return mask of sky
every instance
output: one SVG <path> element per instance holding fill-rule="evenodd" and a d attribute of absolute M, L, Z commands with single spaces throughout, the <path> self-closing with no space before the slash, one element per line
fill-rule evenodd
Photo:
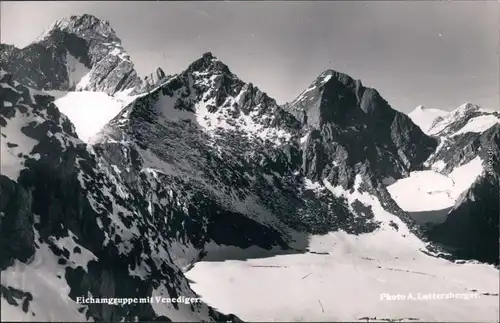
<path fill-rule="evenodd" d="M 23 47 L 30 43 L 54 21 L 68 15 L 90 13 L 110 22 L 135 64 L 139 74 L 146 75 L 159 66 L 168 74 L 179 73 L 205 52 L 210 51 L 221 60 L 244 81 L 253 83 L 281 103 L 293 100 L 323 71 L 330 68 L 362 80 L 363 84 L 377 89 L 393 108 L 407 113 L 419 105 L 431 108 L 451 110 L 466 102 L 471 102 L 490 109 L 500 110 L 500 1 L 471 1 L 275 1 L 250 1 L 176 2 L 144 1 L 54 2 L 4 1 L 0 2 L 0 42 Z"/>

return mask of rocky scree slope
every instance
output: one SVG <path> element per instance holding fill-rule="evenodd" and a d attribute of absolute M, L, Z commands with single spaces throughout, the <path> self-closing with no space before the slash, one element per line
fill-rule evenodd
<path fill-rule="evenodd" d="M 120 182 L 118 177 L 105 168 L 89 147 L 77 139 L 72 124 L 53 104 L 53 97 L 26 87 L 13 80 L 13 76 L 1 70 L 0 77 L 1 168 L 0 183 L 0 251 L 2 318 L 12 320 L 56 320 L 83 321 L 90 319 L 97 321 L 127 320 L 198 321 L 234 321 L 237 317 L 221 315 L 205 304 L 132 304 L 120 306 L 101 304 L 76 304 L 76 297 L 121 298 L 156 296 L 175 297 L 179 296 L 196 297 L 179 267 L 175 265 L 169 253 L 169 232 L 163 229 L 164 219 L 149 214 L 145 198 L 136 195 Z"/>

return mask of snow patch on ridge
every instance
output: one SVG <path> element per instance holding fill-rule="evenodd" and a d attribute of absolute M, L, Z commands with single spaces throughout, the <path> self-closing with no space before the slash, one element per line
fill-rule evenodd
<path fill-rule="evenodd" d="M 411 172 L 409 177 L 398 180 L 393 184 L 387 187 L 388 191 L 399 206 L 399 207 L 408 212 L 413 212 L 439 210 L 451 207 L 455 204 L 462 193 L 470 187 L 473 183 L 484 171 L 482 159 L 478 156 L 467 164 L 457 167 L 448 175 L 444 175 L 434 170 L 430 170 Z M 437 162 L 432 166 L 439 169 L 442 165 Z"/>
<path fill-rule="evenodd" d="M 278 146 L 291 139 L 292 134 L 285 130 L 266 126 L 259 122 L 267 119 L 272 120 L 276 116 L 267 114 L 259 115 L 260 105 L 255 106 L 248 114 L 238 108 L 239 102 L 247 90 L 245 85 L 235 97 L 227 97 L 225 101 L 217 107 L 215 98 L 211 97 L 211 93 L 205 92 L 202 98 L 197 100 L 193 93 L 186 97 L 185 92 L 185 88 L 178 89 L 171 95 L 163 95 L 156 104 L 156 109 L 167 119 L 173 121 L 194 121 L 210 135 L 217 136 L 218 132 L 238 132 L 244 135 L 251 140 L 269 141 Z M 190 85 L 194 84 L 200 86 L 208 86 L 214 82 L 218 75 L 211 75 L 207 73 L 194 72 L 196 79 L 189 78 Z M 194 102 L 193 110 L 184 108 L 180 109 L 176 105 L 183 100 L 190 102 Z"/>
<path fill-rule="evenodd" d="M 439 117 L 443 117 L 449 113 L 443 110 L 426 108 L 422 106 L 418 106 L 418 107 L 408 114 L 411 120 L 418 126 L 419 126 L 424 133 L 428 134 L 431 127 L 434 121 Z"/>
<path fill-rule="evenodd" d="M 28 113 L 21 113 L 20 109 L 15 109 L 15 116 L 9 119 L 5 119 L 7 123 L 5 127 L 0 127 L 0 131 L 2 138 L 0 138 L 1 170 L 1 174 L 6 176 L 16 182 L 21 172 L 25 167 L 24 163 L 27 156 L 32 158 L 35 156 L 29 156 L 32 150 L 39 142 L 27 136 L 20 130 L 24 127 L 26 127 L 30 124 L 40 124 L 45 121 L 39 116 Z"/>
<path fill-rule="evenodd" d="M 494 115 L 482 115 L 471 119 L 465 126 L 451 136 L 456 136 L 462 134 L 470 132 L 480 133 L 485 131 L 496 124 L 500 123 L 500 119 Z"/>
<path fill-rule="evenodd" d="M 479 113 L 484 115 L 476 117 L 481 119 L 475 120 L 469 131 L 476 132 L 480 132 L 484 130 L 475 131 L 474 129 L 484 129 L 484 127 L 488 125 L 493 126 L 492 121 L 495 116 L 484 118 L 480 118 L 484 116 L 491 115 L 493 111 L 486 109 L 481 108 L 480 106 L 468 103 L 462 105 L 454 110 L 442 116 L 437 118 L 429 129 L 428 132 L 429 135 L 438 135 L 443 133 L 445 129 L 454 124 L 455 122 L 465 118 L 470 115 Z M 446 134 L 450 136 L 453 136 L 453 134 Z M 472 118 L 469 122 L 474 119 L 476 118 Z"/>
<path fill-rule="evenodd" d="M 103 92 L 82 91 L 76 92 L 69 92 L 65 95 L 59 97 L 54 102 L 61 112 L 65 114 L 71 121 L 74 124 L 76 132 L 82 141 L 87 142 L 104 127 L 104 125 L 117 115 L 128 102 L 122 101 Z"/>

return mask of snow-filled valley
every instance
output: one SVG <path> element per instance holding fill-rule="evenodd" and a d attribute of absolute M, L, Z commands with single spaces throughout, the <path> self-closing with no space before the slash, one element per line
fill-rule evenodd
<path fill-rule="evenodd" d="M 385 244 L 377 243 L 378 235 L 355 237 L 340 232 L 323 236 L 313 236 L 310 241 L 309 252 L 243 260 L 211 261 L 201 261 L 185 274 L 192 282 L 191 287 L 210 305 L 223 312 L 237 314 L 241 319 L 256 322 L 277 322 L 281 321 L 298 322 L 366 321 L 367 316 L 371 321 L 386 319 L 408 321 L 456 321 L 495 322 L 499 319 L 498 296 L 499 275 L 497 269 L 490 265 L 476 264 L 455 264 L 446 260 L 429 257 L 414 249 L 403 248 L 389 255 L 387 251 L 395 245 L 389 241 Z M 459 294 L 457 299 L 432 299 L 431 294 Z M 387 294 L 392 296 L 403 295 L 406 299 L 386 300 Z M 245 259 L 246 250 L 239 250 L 241 259 Z"/>

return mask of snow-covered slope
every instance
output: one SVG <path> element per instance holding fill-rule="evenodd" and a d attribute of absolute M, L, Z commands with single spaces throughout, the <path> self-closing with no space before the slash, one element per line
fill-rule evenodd
<path fill-rule="evenodd" d="M 443 117 L 449 113 L 443 110 L 427 108 L 421 105 L 412 110 L 408 115 L 416 125 L 417 125 L 421 128 L 423 132 L 428 133 L 435 120 L 439 117 Z"/>
<path fill-rule="evenodd" d="M 54 94 L 58 97 L 54 102 L 58 109 L 68 117 L 75 126 L 75 130 L 80 140 L 87 142 L 96 134 L 114 117 L 129 103 L 136 97 L 133 96 L 129 97 L 123 96 L 119 98 L 107 94 L 103 92 L 83 91 L 60 93 L 52 93 L 52 91 L 48 91 L 49 94 Z"/>
<path fill-rule="evenodd" d="M 410 176 L 399 180 L 387 187 L 391 196 L 402 209 L 409 212 L 429 211 L 440 210 L 453 207 L 458 200 L 461 194 L 471 186 L 478 177 L 484 174 L 484 169 L 483 162 L 478 156 L 467 164 L 457 167 L 450 173 L 446 175 L 442 174 L 435 170 L 428 170 L 412 172 Z"/>

